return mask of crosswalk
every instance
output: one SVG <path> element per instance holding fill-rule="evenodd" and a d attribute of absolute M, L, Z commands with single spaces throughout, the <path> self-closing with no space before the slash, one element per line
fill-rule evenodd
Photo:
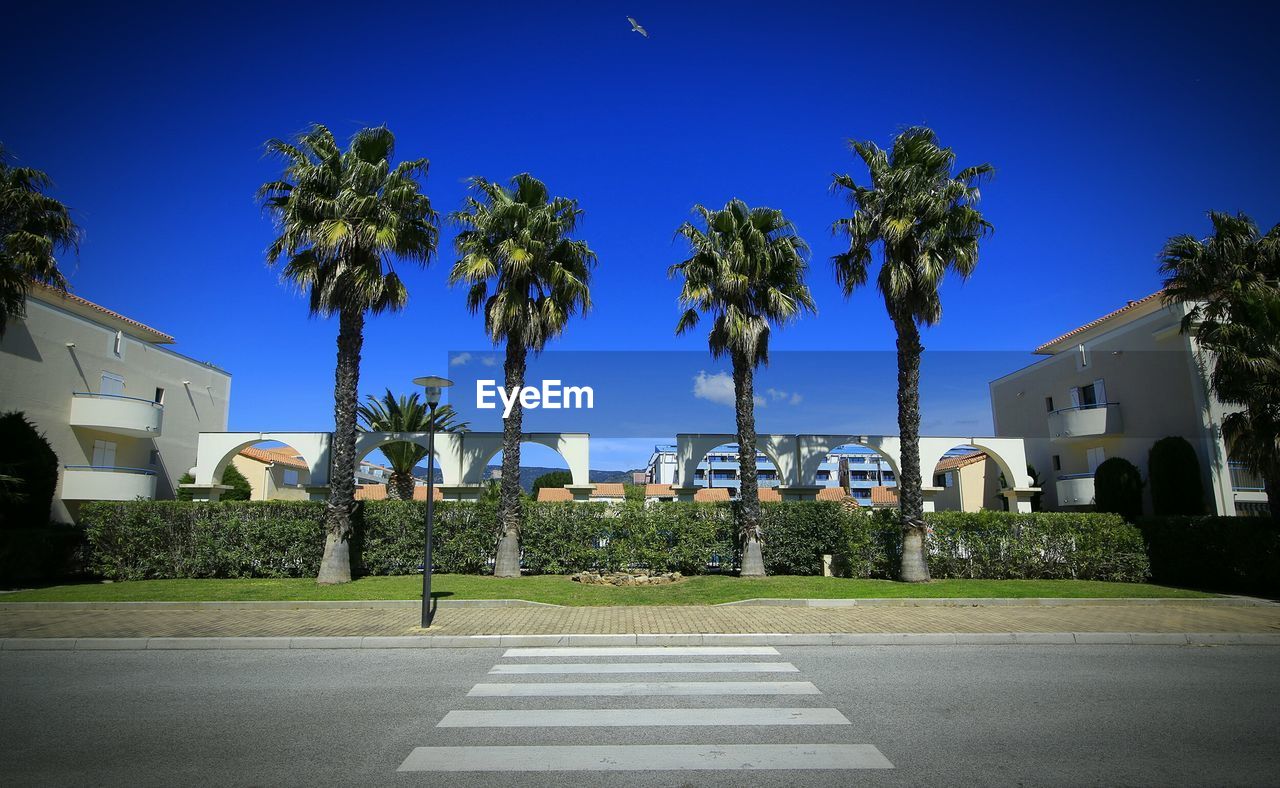
<path fill-rule="evenodd" d="M 506 741 L 520 740 L 519 729 L 555 743 L 490 744 L 493 733 L 476 744 L 419 746 L 400 764 L 399 772 L 475 772 L 757 770 L 828 770 L 893 769 L 893 765 L 873 744 L 836 742 L 793 743 L 795 736 L 775 736 L 785 741 L 748 743 L 736 728 L 751 730 L 836 730 L 852 724 L 839 709 L 806 704 L 804 699 L 823 695 L 811 681 L 778 679 L 777 674 L 796 674 L 801 671 L 790 662 L 749 659 L 781 656 L 774 646 L 634 646 L 630 647 L 546 647 L 508 648 L 486 675 L 506 680 L 477 682 L 466 695 L 469 705 L 499 704 L 507 707 L 451 709 L 437 724 L 438 738 L 453 730 L 451 741 L 511 729 Z M 595 741 L 606 739 L 603 729 L 637 728 L 647 730 L 646 743 L 582 743 L 584 733 L 563 733 L 570 738 L 555 742 L 556 729 L 602 729 Z M 694 738 L 686 729 L 723 728 L 722 743 L 668 741 L 671 737 Z M 672 698 L 677 707 L 642 703 L 645 698 Z M 661 680 L 612 680 L 627 675 Z M 744 674 L 762 674 L 759 679 L 744 680 Z"/>

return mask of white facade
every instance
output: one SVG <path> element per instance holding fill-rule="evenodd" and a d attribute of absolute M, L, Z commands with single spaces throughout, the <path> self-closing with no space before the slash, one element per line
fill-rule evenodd
<path fill-rule="evenodd" d="M 1158 292 L 1042 345 L 1035 352 L 1048 358 L 989 383 L 996 435 L 1024 438 L 1028 459 L 1042 478 L 1045 509 L 1088 507 L 1094 504 L 1093 471 L 1109 457 L 1123 457 L 1135 465 L 1145 480 L 1149 478 L 1148 454 L 1155 441 L 1168 436 L 1182 436 L 1194 447 L 1202 474 L 1207 510 L 1222 515 L 1258 513 L 1266 502 L 1260 483 L 1230 461 L 1221 430 L 1224 408 L 1210 392 L 1206 371 L 1211 363 L 1193 338 L 1179 330 L 1186 307 L 1165 305 Z M 1144 488 L 1144 512 L 1151 513 L 1150 484 Z"/>
<path fill-rule="evenodd" d="M 0 343 L 0 412 L 21 411 L 47 438 L 59 459 L 60 477 L 51 515 L 55 520 L 73 520 L 80 501 L 173 498 L 181 476 L 195 465 L 198 432 L 226 430 L 231 374 L 168 349 L 174 338 L 90 302 L 36 285 L 26 303 L 26 317 L 11 319 Z"/>

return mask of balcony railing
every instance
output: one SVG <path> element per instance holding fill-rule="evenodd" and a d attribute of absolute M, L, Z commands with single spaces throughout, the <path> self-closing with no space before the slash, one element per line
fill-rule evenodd
<path fill-rule="evenodd" d="M 1060 476 L 1055 483 L 1059 506 L 1086 506 L 1094 503 L 1095 495 L 1094 475 L 1090 473 L 1074 474 Z"/>
<path fill-rule="evenodd" d="M 74 392 L 69 421 L 72 427 L 83 427 L 136 437 L 156 437 L 161 434 L 163 423 L 163 405 L 147 399 L 117 395 L 83 392 Z"/>
<path fill-rule="evenodd" d="M 64 467 L 61 499 L 74 501 L 91 500 L 110 500 L 127 501 L 139 498 L 154 499 L 157 478 L 155 470 L 113 466 L 69 465 Z"/>
<path fill-rule="evenodd" d="M 1059 441 L 1119 434 L 1123 428 L 1119 403 L 1109 402 L 1055 410 L 1048 415 L 1050 440 Z"/>
<path fill-rule="evenodd" d="M 1265 492 L 1265 485 L 1262 479 L 1248 470 L 1244 464 L 1239 462 L 1228 462 L 1229 471 L 1232 489 L 1236 491 L 1249 492 Z"/>

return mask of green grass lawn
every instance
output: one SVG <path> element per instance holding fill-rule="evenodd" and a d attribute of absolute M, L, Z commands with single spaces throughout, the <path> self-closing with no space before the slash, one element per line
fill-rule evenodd
<path fill-rule="evenodd" d="M 433 596 L 446 599 L 516 599 L 576 606 L 657 605 L 702 605 L 756 598 L 1023 598 L 1032 597 L 1089 598 L 1157 597 L 1194 598 L 1215 596 L 1207 593 L 1145 584 L 1058 580 L 942 580 L 924 584 L 905 584 L 892 581 L 791 576 L 751 579 L 717 576 L 698 576 L 667 586 L 619 588 L 580 585 L 563 576 L 535 576 L 513 579 L 460 575 L 436 575 L 433 580 Z M 157 580 L 65 585 L 0 595 L 0 602 L 47 601 L 215 601 L 400 600 L 421 598 L 421 575 L 415 576 L 367 577 L 342 586 L 318 586 L 312 579 L 229 579 Z"/>

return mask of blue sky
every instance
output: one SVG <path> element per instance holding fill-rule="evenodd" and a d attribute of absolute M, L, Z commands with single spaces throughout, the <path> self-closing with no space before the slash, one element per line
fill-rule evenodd
<path fill-rule="evenodd" d="M 1280 69 L 1274 56 L 1275 3 L 1211 4 L 633 3 L 340 4 L 87 5 L 75 12 L 36 3 L 6 10 L 6 28 L 25 31 L 0 50 L 0 82 L 7 98 L 0 139 L 22 162 L 48 170 L 86 233 L 80 255 L 64 262 L 76 293 L 177 336 L 179 350 L 234 373 L 231 429 L 324 429 L 331 421 L 335 324 L 307 318 L 302 297 L 283 288 L 262 257 L 273 230 L 253 201 L 254 188 L 279 170 L 261 155 L 262 142 L 322 121 L 344 137 L 363 125 L 389 124 L 403 154 L 432 159 L 426 190 L 442 215 L 458 207 L 468 175 L 505 179 L 527 169 L 586 210 L 581 234 L 601 256 L 592 291 L 597 308 L 553 346 L 556 351 L 703 351 L 702 334 L 674 338 L 676 285 L 664 273 L 683 253 L 671 234 L 696 202 L 721 205 L 731 197 L 783 209 L 814 248 L 811 282 L 821 313 L 775 334 L 774 351 L 890 351 L 893 331 L 873 290 L 842 299 L 827 261 L 841 246 L 828 227 L 847 208 L 828 188 L 833 171 L 861 174 L 844 143 L 850 136 L 886 143 L 902 126 L 930 124 L 965 164 L 990 162 L 998 169 L 981 205 L 996 229 L 970 282 L 945 285 L 943 322 L 924 336 L 930 351 L 1021 351 L 1158 288 L 1154 255 L 1172 233 L 1205 231 L 1204 210 L 1246 211 L 1268 226 L 1280 220 Z M 463 293 L 445 286 L 453 231 L 446 226 L 439 256 L 429 269 L 404 273 L 412 295 L 406 312 L 369 322 L 362 371 L 362 390 L 405 389 L 413 376 L 446 370 L 449 352 L 487 347 L 480 321 L 465 313 Z M 596 452 L 597 467 L 639 464 L 645 457 Z M 652 37 L 631 33 L 625 15 L 637 16 Z M 729 410 L 703 429 L 731 430 Z M 978 380 L 962 396 L 986 396 Z"/>

